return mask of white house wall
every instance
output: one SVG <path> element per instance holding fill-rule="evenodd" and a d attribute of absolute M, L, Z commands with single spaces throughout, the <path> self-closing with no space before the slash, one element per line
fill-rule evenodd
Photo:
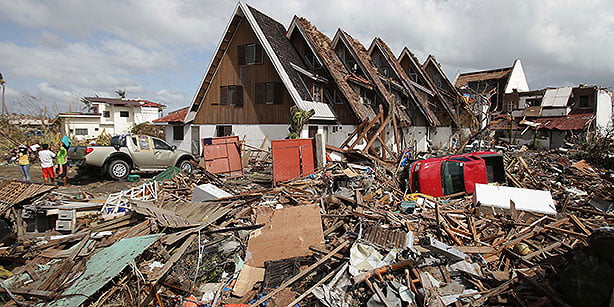
<path fill-rule="evenodd" d="M 138 125 L 142 123 L 151 122 L 156 119 L 160 117 L 159 116 L 158 108 L 154 107 L 141 107 L 139 108 L 134 108 L 134 124 Z"/>
<path fill-rule="evenodd" d="M 75 136 L 76 129 L 88 129 L 88 134 L 83 136 L 78 136 L 84 138 L 92 138 L 98 136 L 103 129 L 100 129 L 99 118 L 95 117 L 82 117 L 84 118 L 76 117 L 70 118 L 64 118 L 64 133 L 71 136 Z"/>
<path fill-rule="evenodd" d="M 528 83 L 520 60 L 516 59 L 513 66 L 507 85 L 505 89 L 505 93 L 512 93 L 515 88 L 518 92 L 529 91 Z"/>
<path fill-rule="evenodd" d="M 613 125 L 612 119 L 613 113 L 613 97 L 612 92 L 608 91 L 604 89 L 599 89 L 597 96 L 596 125 L 599 130 L 603 133 L 608 129 L 612 129 Z"/>

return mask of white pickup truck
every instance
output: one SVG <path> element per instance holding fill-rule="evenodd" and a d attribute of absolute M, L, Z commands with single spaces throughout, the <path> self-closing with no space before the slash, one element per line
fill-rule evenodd
<path fill-rule="evenodd" d="M 68 149 L 68 162 L 70 166 L 75 166 L 81 168 L 96 169 L 101 171 L 113 179 L 118 180 L 127 178 L 131 171 L 162 171 L 172 166 L 176 166 L 188 173 L 193 172 L 193 166 L 190 161 L 194 159 L 193 155 L 187 151 L 179 150 L 174 146 L 170 145 L 161 139 L 144 135 L 127 134 L 127 135 L 116 136 L 111 139 L 111 146 L 73 146 Z"/>

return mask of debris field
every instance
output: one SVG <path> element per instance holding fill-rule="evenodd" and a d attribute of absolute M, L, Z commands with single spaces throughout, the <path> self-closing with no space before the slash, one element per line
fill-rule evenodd
<path fill-rule="evenodd" d="M 93 306 L 478 306 L 489 305 L 508 306 L 606 306 L 612 297 L 614 226 L 612 172 L 595 167 L 565 151 L 532 152 L 512 149 L 504 154 L 507 187 L 487 185 L 476 187 L 476 194 L 437 198 L 405 191 L 397 178 L 401 168 L 355 152 L 301 177 L 271 184 L 271 154 L 259 149 L 246 155 L 242 175 L 226 176 L 211 173 L 201 166 L 190 175 L 174 167 L 129 189 L 110 194 L 89 192 L 67 193 L 48 185 L 7 180 L 0 184 L 0 212 L 12 223 L 0 246 L 2 300 L 6 305 Z M 549 199 L 555 214 L 539 212 Z M 521 199 L 523 194 L 531 195 L 528 202 Z M 532 191 L 544 192 L 538 198 Z"/>

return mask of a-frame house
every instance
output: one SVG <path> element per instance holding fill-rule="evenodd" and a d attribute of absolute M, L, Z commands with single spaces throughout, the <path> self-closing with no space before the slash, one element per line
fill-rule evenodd
<path fill-rule="evenodd" d="M 450 106 L 454 113 L 458 114 L 458 124 L 462 127 L 470 128 L 471 127 L 477 127 L 478 123 L 477 118 L 472 110 L 471 110 L 466 101 L 454 86 L 449 78 L 445 74 L 442 69 L 440 64 L 433 55 L 429 55 L 422 65 L 422 68 L 433 87 L 437 90 L 446 104 Z"/>
<path fill-rule="evenodd" d="M 291 106 L 296 106 L 303 110 L 315 110 L 311 120 L 336 124 L 337 118 L 329 105 L 318 100 L 304 81 L 306 79 L 317 79 L 318 77 L 309 73 L 307 68 L 301 57 L 286 37 L 286 31 L 283 25 L 244 3 L 239 1 L 225 31 L 186 116 L 185 123 L 192 123 L 192 138 L 203 136 L 222 136 L 232 134 L 246 137 L 247 142 L 260 145 L 264 139 L 281 139 L 287 136 L 288 120 Z"/>

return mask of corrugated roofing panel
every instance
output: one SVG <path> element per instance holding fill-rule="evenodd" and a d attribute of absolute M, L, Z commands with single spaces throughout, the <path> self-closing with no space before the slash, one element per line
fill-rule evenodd
<path fill-rule="evenodd" d="M 542 100 L 542 107 L 562 107 L 566 106 L 572 91 L 572 87 L 562 87 L 564 88 L 551 89 L 547 89 Z"/>
<path fill-rule="evenodd" d="M 132 261 L 146 249 L 160 238 L 164 234 L 154 234 L 144 236 L 122 239 L 110 246 L 94 254 L 91 259 L 87 262 L 85 271 L 62 295 L 65 297 L 59 299 L 52 304 L 54 306 L 72 306 L 77 307 L 84 303 L 87 299 L 91 297 L 101 288 L 112 280 L 116 276 Z"/>
<path fill-rule="evenodd" d="M 335 120 L 336 118 L 331 108 L 328 104 L 320 102 L 306 101 L 303 100 L 296 103 L 301 110 L 308 111 L 313 109 L 316 113 L 310 119 L 329 120 Z"/>

